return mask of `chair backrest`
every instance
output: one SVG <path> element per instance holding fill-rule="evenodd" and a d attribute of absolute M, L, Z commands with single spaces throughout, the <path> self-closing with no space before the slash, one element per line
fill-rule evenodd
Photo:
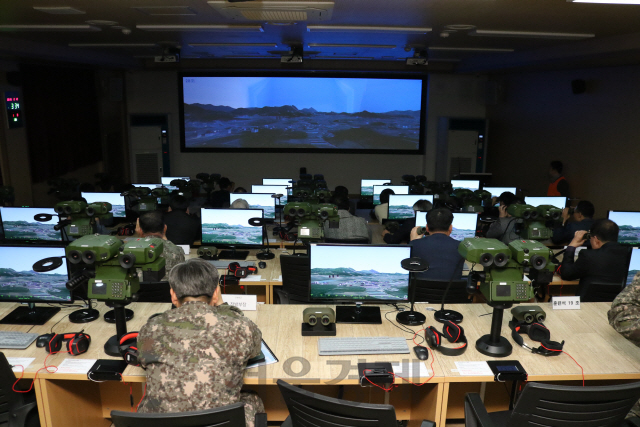
<path fill-rule="evenodd" d="M 138 292 L 138 297 L 137 302 L 171 302 L 170 290 L 170 286 L 168 282 L 140 282 L 140 289 Z"/>
<path fill-rule="evenodd" d="M 307 391 L 289 384 L 279 379 L 277 382 L 290 414 L 292 427 L 332 427 L 339 426 L 362 427 L 384 427 L 393 426 L 397 424 L 394 406 L 381 404 L 369 404 L 349 401 L 328 397 Z"/>
<path fill-rule="evenodd" d="M 640 397 L 640 382 L 607 386 L 566 386 L 538 383 L 533 382 L 526 385 L 512 413 L 507 426 L 512 427 L 535 426 L 548 425 L 546 426 L 615 427 L 620 426 L 628 412 Z"/>
<path fill-rule="evenodd" d="M 14 374 L 3 352 L 0 352 L 0 425 L 8 425 L 11 420 L 15 405 L 18 404 L 21 398 L 18 394 L 12 391 L 12 386 L 16 379 Z"/>
<path fill-rule="evenodd" d="M 622 284 L 618 283 L 600 283 L 594 282 L 585 284 L 579 293 L 581 297 L 581 302 L 612 302 L 621 291 L 623 288 Z"/>
<path fill-rule="evenodd" d="M 121 411 L 112 411 L 110 416 L 115 427 L 246 427 L 244 405 L 243 403 L 236 403 L 227 406 L 205 410 L 179 413 L 137 413 Z"/>
<path fill-rule="evenodd" d="M 281 255 L 280 260 L 282 276 L 282 287 L 284 291 L 288 293 L 290 301 L 297 302 L 309 302 L 310 282 L 311 271 L 310 268 L 310 260 L 309 256 Z"/>
<path fill-rule="evenodd" d="M 449 282 L 447 281 L 441 281 L 421 279 L 415 279 L 415 288 L 416 302 L 441 303 L 447 286 Z M 453 281 L 449 290 L 447 293 L 445 303 L 447 304 L 468 303 L 472 303 L 472 296 L 468 294 L 466 288 L 467 284 L 467 280 L 457 280 Z"/>

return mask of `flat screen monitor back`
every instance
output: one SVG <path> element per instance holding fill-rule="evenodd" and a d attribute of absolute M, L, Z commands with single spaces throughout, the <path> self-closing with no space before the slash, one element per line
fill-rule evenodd
<path fill-rule="evenodd" d="M 5 242 L 27 242 L 39 244 L 55 244 L 62 241 L 62 236 L 61 231 L 54 230 L 54 226 L 58 225 L 58 216 L 53 208 L 33 208 L 11 207 L 1 207 L 0 214 Z M 35 221 L 34 216 L 39 214 L 49 214 L 54 217 L 46 222 Z"/>

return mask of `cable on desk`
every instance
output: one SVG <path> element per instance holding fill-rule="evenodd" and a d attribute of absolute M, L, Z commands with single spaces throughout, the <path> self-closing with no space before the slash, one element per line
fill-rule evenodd
<path fill-rule="evenodd" d="M 56 354 L 62 352 L 61 351 L 50 353 L 45 357 L 44 363 L 44 367 L 37 370 L 35 374 L 30 386 L 27 390 L 17 390 L 15 387 L 20 380 L 24 378 L 24 367 L 21 365 L 14 365 L 22 368 L 20 377 L 13 383 L 12 388 L 13 391 L 19 393 L 26 393 L 30 392 L 33 388 L 37 376 L 40 371 L 45 370 L 49 373 L 55 373 L 58 369 L 58 367 L 53 365 L 47 366 L 47 358 L 53 354 Z M 53 371 L 49 370 L 51 368 L 55 369 Z M 68 353 L 68 350 L 63 352 Z"/>
<path fill-rule="evenodd" d="M 404 325 L 399 325 L 395 323 L 390 319 L 386 316 L 390 313 L 394 313 L 394 311 L 386 311 L 384 315 L 385 319 L 388 321 L 394 326 L 404 332 L 407 333 L 415 335 L 416 333 L 415 331 L 411 329 Z M 423 343 L 425 338 L 421 336 L 422 341 L 420 342 Z M 409 338 L 405 340 L 413 340 L 413 338 Z M 394 304 L 390 304 L 396 306 L 396 310 L 397 308 L 398 307 Z M 399 311 L 401 310 L 397 310 L 395 311 Z"/>
<path fill-rule="evenodd" d="M 582 380 L 582 385 L 584 388 L 584 372 L 583 368 L 570 354 L 565 351 L 561 350 L 555 350 L 546 348 L 545 346 L 541 344 L 541 347 L 545 348 L 547 350 L 552 351 L 561 352 L 565 354 L 571 358 L 574 362 L 575 363 L 579 366 L 581 370 Z"/>

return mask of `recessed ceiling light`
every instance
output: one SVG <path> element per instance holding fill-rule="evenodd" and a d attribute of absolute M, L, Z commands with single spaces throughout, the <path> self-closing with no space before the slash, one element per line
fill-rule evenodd
<path fill-rule="evenodd" d="M 640 0 L 567 0 L 567 2 L 582 3 L 590 3 L 611 4 L 638 5 L 640 4 Z"/>
<path fill-rule="evenodd" d="M 34 10 L 50 14 L 61 15 L 71 15 L 86 14 L 86 12 L 81 10 L 66 6 L 34 6 L 33 8 Z"/>
<path fill-rule="evenodd" d="M 251 31 L 264 32 L 262 26 L 254 25 L 215 25 L 210 25 L 137 25 L 136 28 L 141 30 L 150 31 Z"/>
<path fill-rule="evenodd" d="M 451 25 L 447 25 L 446 24 L 445 29 L 457 31 L 466 31 L 475 29 L 476 27 L 475 25 L 459 24 L 453 24 Z"/>
<path fill-rule="evenodd" d="M 396 45 L 386 45 L 364 44 L 339 44 L 317 43 L 309 43 L 307 47 L 324 47 L 347 48 L 376 48 L 389 49 L 393 49 L 397 47 Z"/>
<path fill-rule="evenodd" d="M 464 52 L 462 51 L 479 52 L 502 52 L 506 53 L 510 52 L 514 52 L 514 49 L 492 48 L 483 48 L 461 47 L 429 47 L 428 50 L 431 51 L 450 51 L 454 52 L 457 51 Z"/>
<path fill-rule="evenodd" d="M 331 26 L 311 25 L 307 27 L 307 32 L 339 31 L 337 32 L 381 32 L 404 33 L 415 33 L 424 34 L 432 31 L 432 28 L 426 27 L 401 27 L 379 26 Z"/>
<path fill-rule="evenodd" d="M 277 47 L 277 43 L 189 43 L 188 45 L 192 47 Z"/>
<path fill-rule="evenodd" d="M 100 31 L 100 28 L 90 25 L 65 25 L 46 24 L 42 25 L 0 25 L 0 31 L 26 31 L 24 32 L 33 31 Z"/>
<path fill-rule="evenodd" d="M 571 39 L 576 40 L 596 37 L 594 34 L 580 33 L 568 33 L 546 32 L 511 31 L 491 30 L 475 30 L 468 33 L 469 35 L 474 36 L 499 37 L 526 38 L 562 39 Z"/>

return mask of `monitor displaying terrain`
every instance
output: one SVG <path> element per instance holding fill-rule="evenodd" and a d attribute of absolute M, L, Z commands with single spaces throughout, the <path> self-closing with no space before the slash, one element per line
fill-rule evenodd
<path fill-rule="evenodd" d="M 433 195 L 391 195 L 389 200 L 388 219 L 393 220 L 402 220 L 414 217 L 415 214 L 412 206 L 419 200 L 426 200 L 433 203 Z"/>
<path fill-rule="evenodd" d="M 471 238 L 475 237 L 478 217 L 478 213 L 453 213 L 454 219 L 453 217 L 452 230 L 451 237 L 456 240 L 462 241 L 466 238 Z"/>
<path fill-rule="evenodd" d="M 121 196 L 120 193 L 113 193 L 91 192 L 82 192 L 81 195 L 86 200 L 88 204 L 99 202 L 106 202 L 112 204 L 112 213 L 114 218 L 122 218 L 126 217 L 125 206 L 125 201 L 124 196 Z"/>
<path fill-rule="evenodd" d="M 609 219 L 617 224 L 619 228 L 618 242 L 623 244 L 636 245 L 640 245 L 640 212 L 620 211 L 609 211 L 608 218 Z"/>
<path fill-rule="evenodd" d="M 287 186 L 283 185 L 252 185 L 252 193 L 275 194 L 280 194 L 284 195 L 280 199 L 280 204 L 283 205 L 287 204 L 288 200 L 288 195 Z M 277 198 L 275 203 L 278 203 Z"/>
<path fill-rule="evenodd" d="M 491 193 L 491 197 L 499 197 L 502 193 L 507 192 L 513 193 L 515 195 L 517 191 L 517 187 L 483 187 L 483 190 L 487 191 Z"/>
<path fill-rule="evenodd" d="M 452 190 L 459 189 L 468 189 L 474 191 L 480 189 L 480 181 L 478 180 L 451 180 Z"/>
<path fill-rule="evenodd" d="M 54 230 L 54 226 L 58 224 L 58 217 L 53 208 L 30 208 L 8 207 L 1 207 L 0 212 L 5 240 L 22 241 L 61 241 L 62 237 L 61 232 Z M 52 220 L 45 222 L 38 222 L 33 217 L 38 214 L 48 214 L 53 215 Z"/>
<path fill-rule="evenodd" d="M 406 195 L 409 194 L 409 186 L 405 185 L 373 185 L 373 204 L 376 205 L 380 204 L 380 194 L 383 190 L 388 189 L 393 190 L 395 195 L 402 194 Z"/>
<path fill-rule="evenodd" d="M 311 274 L 311 286 L 310 295 L 312 299 L 322 299 L 356 301 L 402 301 L 408 299 L 409 272 L 402 268 L 401 261 L 410 257 L 411 248 L 407 246 L 336 245 L 312 244 L 310 252 Z"/>
<path fill-rule="evenodd" d="M 68 277 L 65 254 L 65 249 L 61 247 L 45 247 L 29 246 L 23 247 L 5 246 L 0 248 L 0 301 L 33 302 L 72 302 L 70 291 L 65 287 Z M 33 271 L 33 264 L 43 259 L 51 257 L 62 257 L 62 265 L 52 271 L 41 273 Z"/>
<path fill-rule="evenodd" d="M 272 198 L 272 194 L 239 193 L 240 194 L 230 194 L 230 205 L 237 199 L 242 199 L 246 201 L 249 205 L 249 209 L 262 209 L 264 213 L 264 218 L 275 218 L 275 207 L 276 199 Z"/>
<path fill-rule="evenodd" d="M 640 249 L 634 247 L 631 252 L 629 267 L 626 281 L 626 285 L 630 285 L 632 283 L 633 279 L 640 269 Z"/>
<path fill-rule="evenodd" d="M 373 197 L 373 185 L 379 185 L 390 184 L 392 180 L 388 179 L 361 179 L 361 196 Z"/>
<path fill-rule="evenodd" d="M 261 245 L 263 236 L 263 227 L 258 227 L 249 225 L 249 219 L 263 216 L 262 210 L 244 209 L 201 209 L 202 238 L 202 244 L 241 245 Z"/>
<path fill-rule="evenodd" d="M 525 204 L 530 205 L 536 207 L 544 205 L 550 205 L 555 207 L 559 209 L 563 209 L 566 207 L 566 203 L 567 197 L 557 197 L 551 196 L 549 197 L 525 197 L 524 200 Z"/>
<path fill-rule="evenodd" d="M 422 131 L 423 79 L 391 78 L 322 77 L 317 75 L 304 77 L 284 76 L 181 76 L 182 144 L 183 151 L 293 150 L 335 151 L 356 150 L 373 150 L 419 152 Z"/>
<path fill-rule="evenodd" d="M 173 191 L 178 189 L 178 187 L 170 185 L 171 181 L 178 179 L 183 179 L 181 180 L 189 181 L 191 177 L 161 177 L 161 184 L 170 191 Z"/>

